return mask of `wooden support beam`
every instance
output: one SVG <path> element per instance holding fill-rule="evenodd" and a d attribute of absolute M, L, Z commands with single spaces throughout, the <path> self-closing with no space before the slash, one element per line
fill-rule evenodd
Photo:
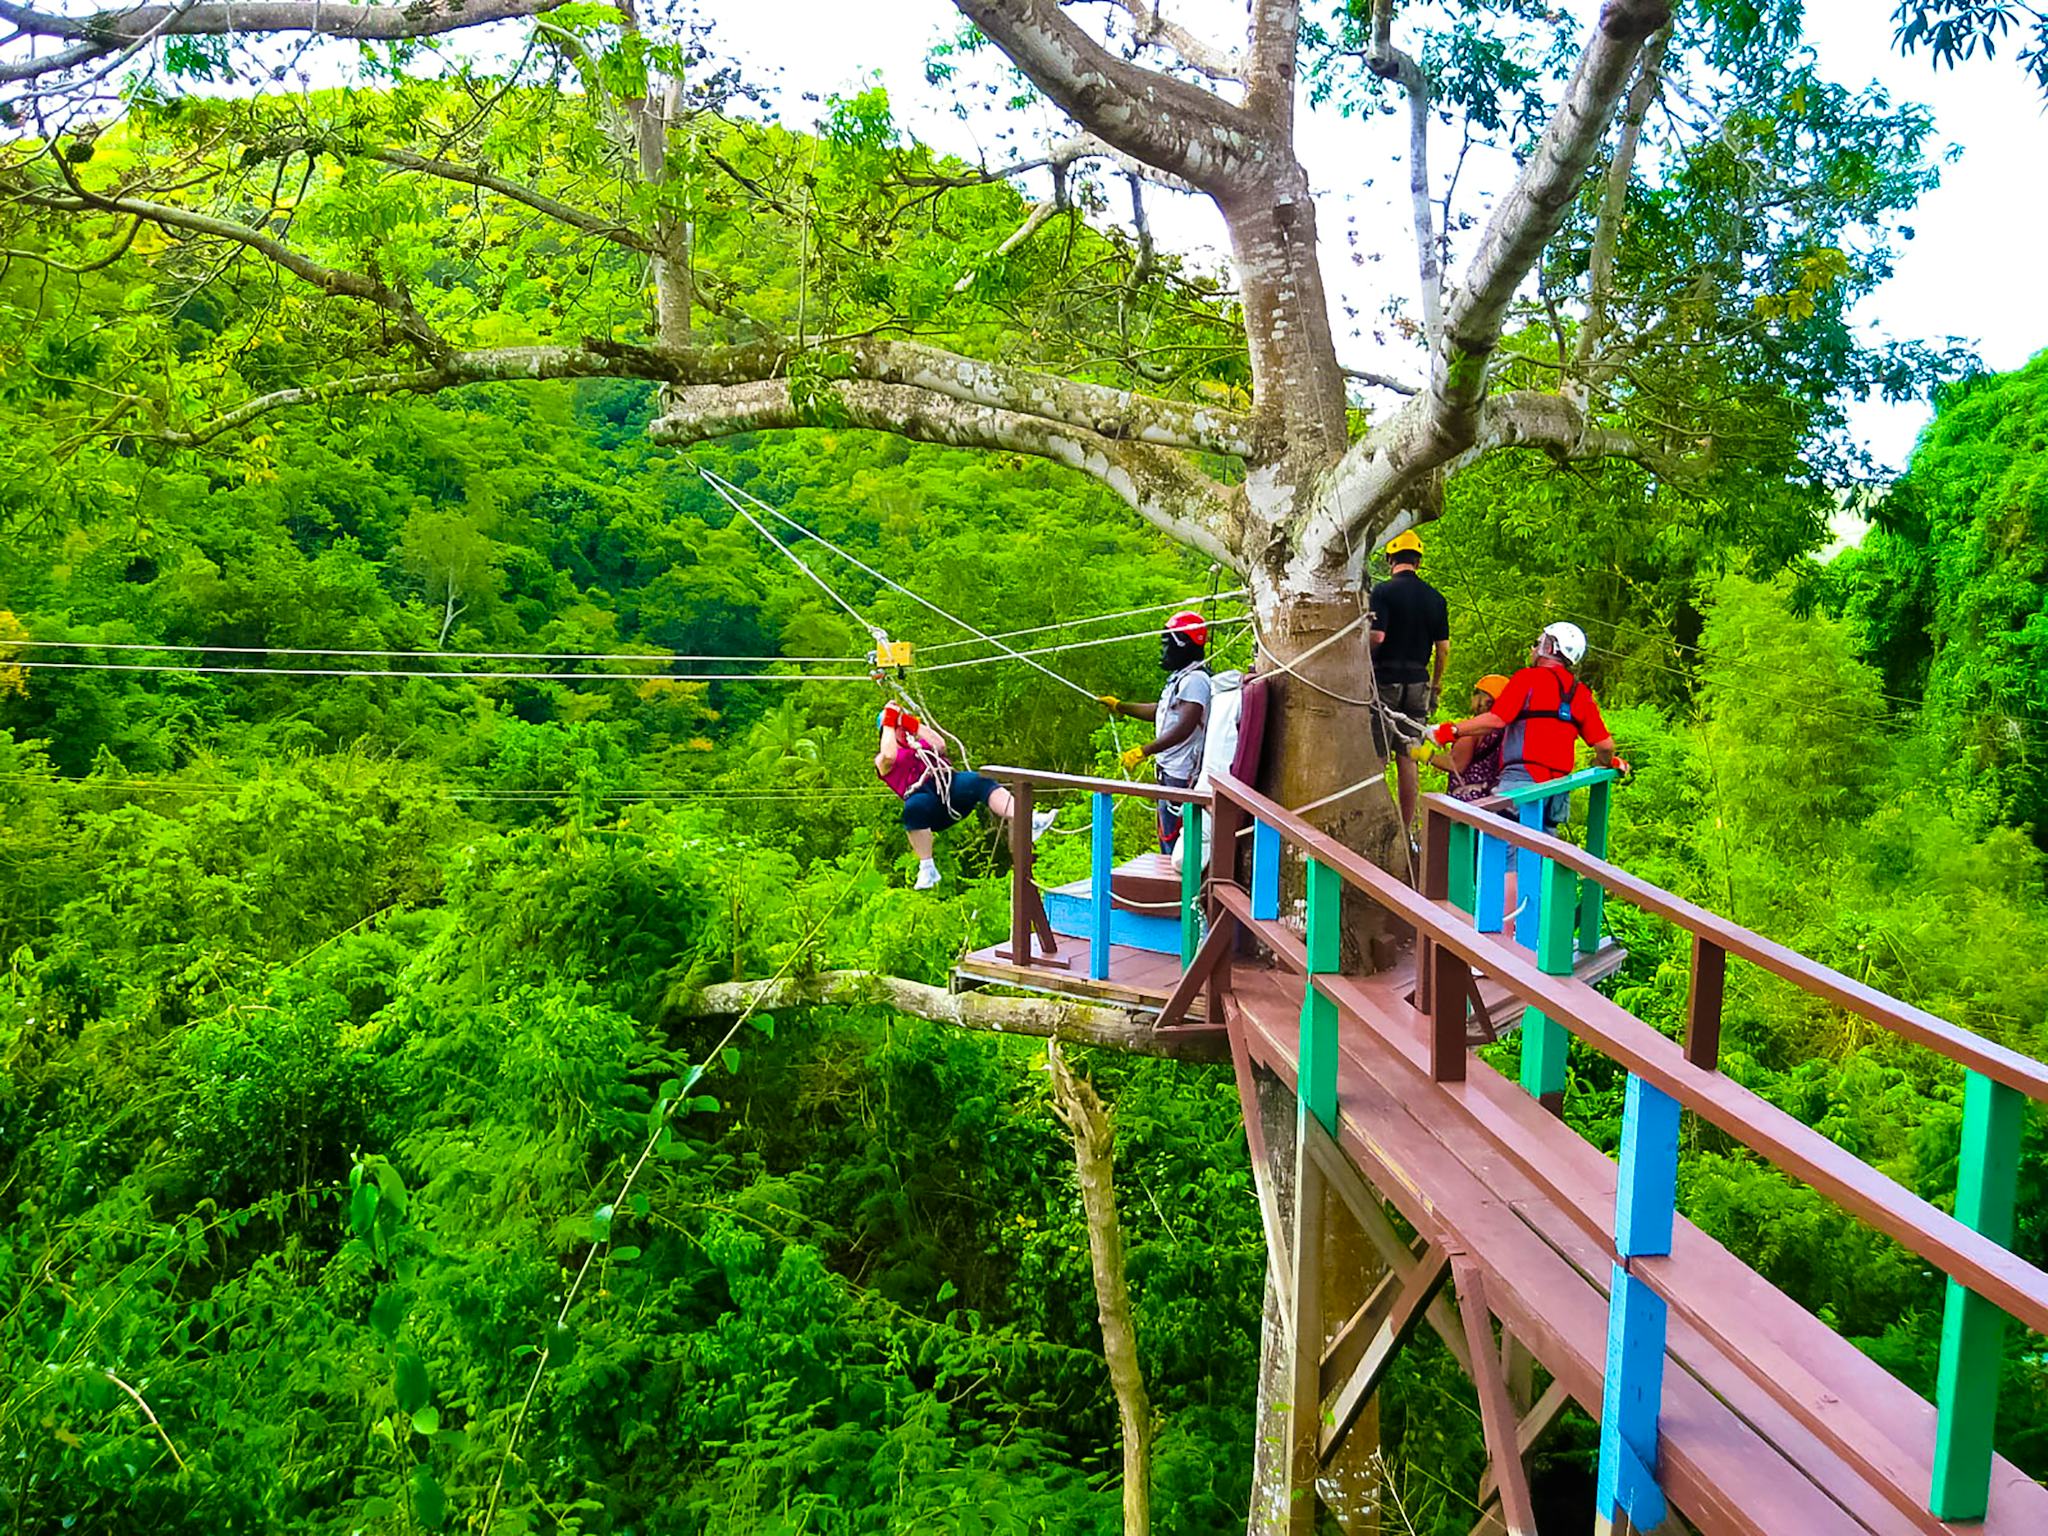
<path fill-rule="evenodd" d="M 1321 1408 L 1322 1263 L 1324 1240 L 1324 1182 L 1319 1161 L 1306 1150 L 1311 1116 L 1304 1105 L 1298 1111 L 1291 1267 L 1293 1280 L 1292 1367 L 1290 1373 L 1288 1530 L 1291 1536 L 1315 1536 L 1317 1521 L 1316 1483 L 1323 1459 L 1320 1432 Z"/>
<path fill-rule="evenodd" d="M 1516 1435 L 1517 1452 L 1524 1460 L 1555 1424 L 1572 1399 L 1561 1382 L 1553 1381 L 1533 1406 L 1519 1420 Z M 1479 1486 L 1479 1503 L 1483 1509 L 1494 1500 L 1499 1492 L 1495 1469 L 1490 1463 Z"/>
<path fill-rule="evenodd" d="M 1692 944 L 1692 963 L 1688 994 L 1685 1056 L 1692 1064 L 1712 1071 L 1718 1067 L 1725 988 L 1727 951 L 1703 936 L 1694 934 Z"/>
<path fill-rule="evenodd" d="M 1035 895 L 1036 889 L 1033 874 L 1034 847 L 1031 835 L 1034 803 L 1034 787 L 1029 781 L 1021 780 L 1011 785 L 1012 813 L 1009 821 L 1010 843 L 1013 864 L 1010 951 L 1005 958 L 1018 967 L 1032 964 L 1032 918 L 1027 893 Z"/>
<path fill-rule="evenodd" d="M 1181 1022 L 1215 969 L 1227 956 L 1237 937 L 1238 925 L 1234 916 L 1225 912 L 1213 923 L 1192 961 L 1161 1008 L 1155 1024 L 1156 1029 L 1167 1030 Z"/>
<path fill-rule="evenodd" d="M 1532 1496 L 1519 1444 L 1519 1427 L 1493 1338 L 1491 1314 L 1482 1269 L 1462 1251 L 1448 1255 L 1448 1263 L 1454 1272 L 1459 1306 L 1474 1367 L 1473 1378 L 1478 1394 L 1484 1436 L 1498 1484 L 1507 1536 L 1537 1536 Z"/>
<path fill-rule="evenodd" d="M 1430 1304 L 1438 1297 L 1451 1272 L 1446 1251 L 1430 1246 L 1403 1275 L 1390 1272 L 1333 1341 L 1321 1364 L 1321 1388 L 1328 1403 L 1322 1418 L 1320 1457 L 1333 1455 Z"/>
<path fill-rule="evenodd" d="M 1425 1235 L 1412 1244 L 1404 1242 L 1362 1173 L 1330 1138 L 1311 1137 L 1311 1153 L 1318 1158 L 1330 1187 L 1334 1188 L 1389 1271 L 1403 1276 L 1411 1270 L 1429 1240 Z M 1470 1373 L 1463 1328 L 1449 1299 L 1441 1293 L 1428 1304 L 1427 1315 L 1432 1327 L 1462 1369 Z"/>

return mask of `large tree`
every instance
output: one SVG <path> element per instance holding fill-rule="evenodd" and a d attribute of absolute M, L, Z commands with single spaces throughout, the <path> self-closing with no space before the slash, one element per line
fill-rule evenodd
<path fill-rule="evenodd" d="M 1068 127 L 1011 163 L 969 166 L 902 145 L 877 95 L 834 103 L 814 140 L 742 119 L 748 91 L 691 17 L 541 0 L 392 8 L 314 3 L 146 6 L 86 14 L 0 2 L 15 32 L 0 62 L 19 136 L 0 165 L 14 283 L 27 371 L 60 387 L 71 444 L 94 437 L 129 453 L 241 453 L 268 412 L 386 391 L 431 391 L 486 380 L 610 376 L 653 380 L 664 392 L 653 435 L 677 448 L 723 435 L 829 424 L 1054 459 L 1110 485 L 1139 516 L 1244 576 L 1268 661 L 1287 668 L 1266 786 L 1296 805 L 1364 781 L 1377 765 L 1358 703 L 1366 684 L 1361 593 L 1372 548 L 1441 510 L 1447 480 L 1497 452 L 1537 450 L 1556 466 L 1626 461 L 1651 492 L 1723 509 L 1798 487 L 1810 514 L 1833 455 L 1839 393 L 1912 383 L 1916 368 L 1853 337 L 1844 311 L 1886 271 L 1892 216 L 1925 186 L 1924 118 L 1826 83 L 1798 47 L 1797 5 L 1610 0 L 1575 17 L 1529 0 L 1483 0 L 1408 14 L 1392 0 L 1255 0 L 1241 39 L 1201 39 L 1150 0 L 955 0 L 969 29 L 936 78 L 988 43 Z M 1412 383 L 1342 363 L 1314 194 L 1297 148 L 1297 111 L 1308 93 L 1406 114 L 1414 275 L 1388 292 L 1394 332 L 1412 339 Z M 1229 230 L 1229 272 L 1203 276 L 1155 250 L 1144 213 L 1147 187 L 1204 196 Z M 153 320 L 120 342 L 60 303 L 137 258 L 157 275 Z M 1446 123 L 1511 155 L 1480 220 L 1428 156 Z M 1384 860 L 1400 847 L 1382 796 L 1350 794 L 1316 813 L 1340 837 Z M 352 40 L 362 60 L 349 90 L 303 52 L 318 37 Z M 1108 190 L 1129 195 L 1129 226 L 1111 228 Z M 1044 177 L 1051 191 L 1032 205 L 1007 189 Z M 504 23 L 453 52 L 447 34 Z"/>

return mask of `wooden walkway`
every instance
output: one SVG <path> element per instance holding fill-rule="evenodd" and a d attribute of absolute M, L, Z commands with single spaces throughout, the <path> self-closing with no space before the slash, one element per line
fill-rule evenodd
<path fill-rule="evenodd" d="M 2048 1335 L 2048 1271 L 2010 1251 L 2024 1115 L 2048 1098 L 2048 1067 L 1869 989 L 1526 824 L 1437 796 L 1427 799 L 1423 890 L 1415 891 L 1225 774 L 1210 797 L 1183 792 L 1191 836 L 1212 813 L 1214 847 L 1246 850 L 1205 881 L 1185 878 L 1179 955 L 1112 944 L 1100 966 L 1086 939 L 1056 938 L 1031 880 L 1028 836 L 1013 840 L 1017 876 L 1011 942 L 966 957 L 957 981 L 1091 997 L 1157 1013 L 1152 1043 L 1227 1047 L 1240 1087 L 1277 1305 L 1263 1342 L 1254 1528 L 1311 1536 L 1322 1499 L 1345 1520 L 1359 1488 L 1345 1439 L 1405 1340 L 1426 1322 L 1474 1379 L 1490 1460 L 1474 1532 L 1535 1536 L 1525 1457 L 1570 1402 L 1601 1423 L 1596 1528 L 1607 1533 L 1663 1529 L 1674 1515 L 1708 1535 L 2048 1536 L 2048 1491 L 1993 1451 L 2006 1319 Z M 1942 1211 L 1718 1072 L 1721 1005 L 1729 959 L 1755 965 L 1961 1068 L 1967 1088 L 1955 1213 Z M 1677 1213 L 1681 1115 L 1690 1114 L 1948 1275 L 1939 1385 L 1930 1403 Z M 1592 988 L 1620 959 L 1602 925 L 1606 900 L 1626 902 L 1689 933 L 1694 957 L 1684 1042 L 1669 1039 Z M 1625 1072 L 1628 1099 L 1617 1158 L 1584 1141 L 1561 1117 L 1572 1041 Z M 1402 966 L 1365 978 L 1341 973 L 1338 923 L 1344 889 L 1367 896 L 1415 940 Z M 1518 1083 L 1473 1055 L 1477 999 L 1494 1019 L 1523 1019 Z M 1088 787 L 1097 794 L 1097 876 L 1108 878 L 1108 796 L 1159 790 L 993 769 L 1016 787 L 1024 824 L 1034 782 Z M 1285 860 L 1300 872 L 1305 925 L 1280 921 Z M 1607 773 L 1589 774 L 1596 830 L 1604 837 Z"/>

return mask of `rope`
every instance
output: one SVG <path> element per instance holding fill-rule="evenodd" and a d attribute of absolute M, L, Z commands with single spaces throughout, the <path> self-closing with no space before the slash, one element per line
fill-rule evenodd
<path fill-rule="evenodd" d="M 725 483 L 708 471 L 700 468 L 700 474 L 721 498 L 740 516 L 744 518 L 771 544 L 783 554 L 865 630 L 878 639 L 885 638 L 885 632 L 867 621 L 856 609 L 800 557 L 778 539 L 725 489 Z"/>
<path fill-rule="evenodd" d="M 9 659 L 4 666 L 33 670 L 69 670 L 245 676 L 391 679 L 410 678 L 445 681 L 506 680 L 569 682 L 597 682 L 650 681 L 782 683 L 835 682 L 872 683 L 868 674 L 773 673 L 559 672 L 325 668 L 297 668 L 158 663 L 66 662 Z"/>
<path fill-rule="evenodd" d="M 992 639 L 1015 639 L 1057 630 L 1075 628 L 1170 609 L 1182 608 L 1207 599 L 1183 598 L 1090 617 L 1062 621 L 1006 632 L 998 632 Z M 929 654 L 950 650 L 979 643 L 975 638 L 968 638 L 922 648 Z M 1214 595 L 1214 600 L 1230 600 L 1247 595 L 1247 589 L 1235 589 Z M 1214 623 L 1239 622 L 1243 616 L 1233 616 Z"/>
<path fill-rule="evenodd" d="M 1065 687 L 1094 701 L 1097 695 L 944 609 L 884 574 L 753 494 L 724 480 L 713 472 L 700 466 L 699 473 L 718 493 L 744 515 L 732 495 L 743 496 L 763 510 L 804 534 L 866 574 L 980 640 L 992 645 L 1013 659 L 1021 660 Z"/>
<path fill-rule="evenodd" d="M 857 656 L 822 657 L 694 655 L 653 651 L 630 653 L 519 653 L 480 651 L 437 651 L 245 646 L 9 638 L 0 642 L 0 650 L 15 648 L 68 648 L 98 651 L 141 652 L 187 652 L 214 655 L 265 655 L 334 658 L 356 657 L 391 659 L 524 660 L 651 662 L 705 662 L 861 665 L 866 658 Z"/>
<path fill-rule="evenodd" d="M 1156 628 L 1111 636 L 1035 648 L 1029 651 L 1011 652 L 1005 655 L 982 656 L 924 666 L 920 670 L 929 673 L 960 669 L 1015 659 L 1029 661 L 1032 657 L 1116 644 L 1135 639 L 1157 638 L 1159 632 Z M 1254 623 L 1248 615 L 1217 621 L 1216 627 Z M 1097 696 L 1074 684 L 1068 684 L 1098 701 Z"/>

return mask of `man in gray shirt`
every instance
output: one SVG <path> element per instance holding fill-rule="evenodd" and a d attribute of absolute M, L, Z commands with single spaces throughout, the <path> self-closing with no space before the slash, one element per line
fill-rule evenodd
<path fill-rule="evenodd" d="M 1135 769 L 1146 757 L 1154 758 L 1157 782 L 1164 787 L 1190 787 L 1201 772 L 1212 687 L 1204 662 L 1208 629 L 1200 614 L 1186 609 L 1168 619 L 1162 636 L 1161 667 L 1170 675 L 1156 704 L 1125 703 L 1106 696 L 1101 699 L 1113 713 L 1157 723 L 1162 727 L 1154 741 L 1124 751 L 1122 766 Z M 1171 853 L 1178 837 L 1182 820 L 1180 804 L 1157 802 L 1161 851 Z"/>

